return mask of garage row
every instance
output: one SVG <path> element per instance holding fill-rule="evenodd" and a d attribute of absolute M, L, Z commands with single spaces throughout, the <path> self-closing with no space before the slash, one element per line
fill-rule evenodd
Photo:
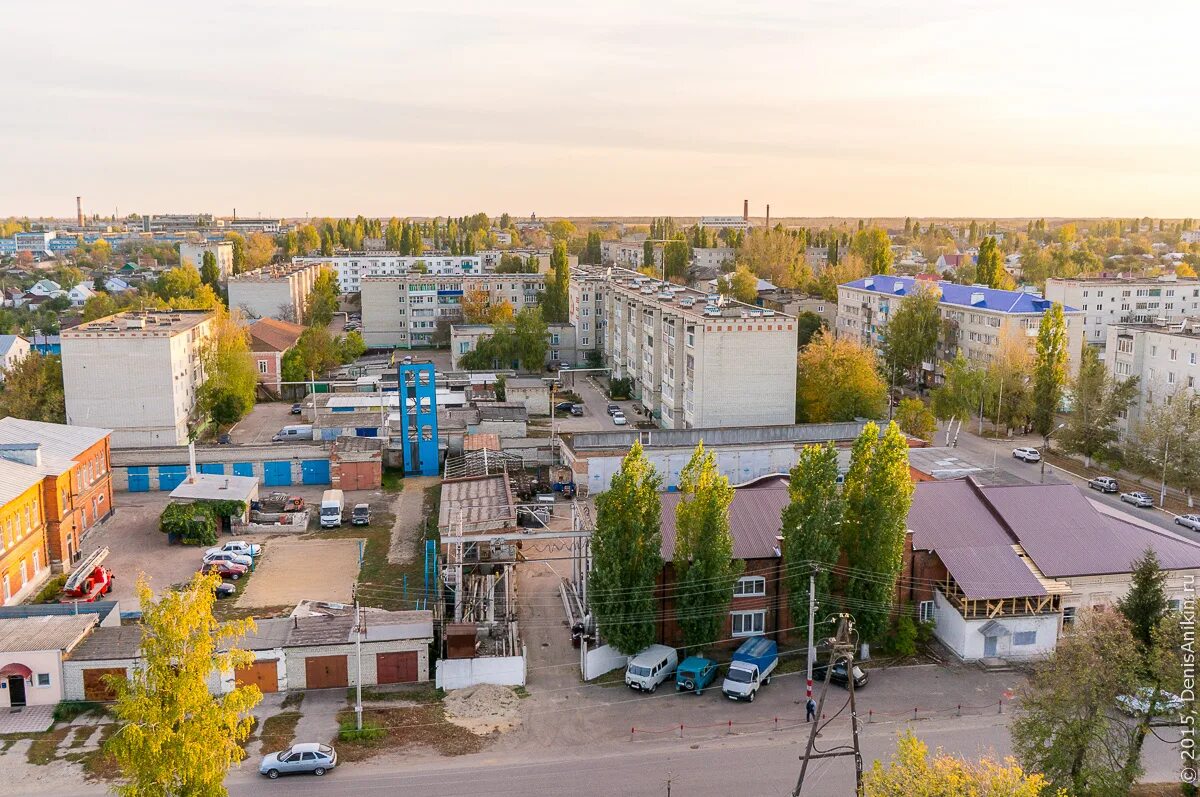
<path fill-rule="evenodd" d="M 256 621 L 256 630 L 233 643 L 233 647 L 254 653 L 254 663 L 232 671 L 214 673 L 208 686 L 215 694 L 227 693 L 238 685 L 253 684 L 266 692 L 355 686 L 360 659 L 355 642 L 357 635 L 352 607 L 336 604 L 305 603 L 298 607 L 291 617 Z M 433 640 L 432 612 L 424 611 L 393 612 L 375 609 L 362 609 L 364 630 L 361 645 L 361 670 L 363 686 L 427 681 L 429 677 L 429 647 Z M 62 660 L 64 699 L 106 701 L 114 697 L 108 676 L 127 676 L 140 665 L 137 655 L 141 639 L 140 626 L 122 626 L 114 628 L 97 628 Z"/>

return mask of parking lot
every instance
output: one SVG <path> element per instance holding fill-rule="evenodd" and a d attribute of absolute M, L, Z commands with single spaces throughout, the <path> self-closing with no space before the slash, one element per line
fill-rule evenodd
<path fill-rule="evenodd" d="M 611 401 L 603 391 L 599 390 L 588 374 L 573 374 L 568 372 L 563 375 L 563 389 L 577 393 L 580 397 L 584 406 L 584 415 L 579 417 L 559 414 L 555 419 L 555 425 L 558 431 L 569 432 L 625 430 L 635 428 L 639 419 L 646 420 L 646 415 L 638 415 L 635 409 L 636 402 L 631 400 L 623 401 Z M 617 404 L 628 419 L 628 425 L 622 426 L 615 425 L 607 411 L 608 404 Z"/>
<path fill-rule="evenodd" d="M 290 415 L 291 402 L 262 402 L 255 405 L 253 409 L 239 422 L 229 432 L 233 444 L 269 444 L 273 436 L 285 426 L 295 424 L 307 423 L 303 416 Z"/>

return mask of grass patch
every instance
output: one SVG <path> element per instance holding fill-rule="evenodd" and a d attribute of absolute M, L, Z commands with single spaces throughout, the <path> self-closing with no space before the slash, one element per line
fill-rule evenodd
<path fill-rule="evenodd" d="M 532 696 L 525 686 L 518 686 L 512 687 L 512 691 L 520 698 L 524 699 Z"/>
<path fill-rule="evenodd" d="M 67 574 L 61 574 L 50 579 L 38 593 L 32 602 L 38 604 L 57 603 L 62 589 L 66 582 L 67 578 Z"/>
<path fill-rule="evenodd" d="M 297 711 L 285 711 L 269 717 L 263 721 L 259 737 L 262 743 L 262 749 L 264 753 L 287 749 L 293 742 L 296 727 L 302 715 Z"/>
<path fill-rule="evenodd" d="M 398 468 L 387 468 L 385 467 L 382 472 L 382 489 L 387 492 L 399 492 L 403 490 L 404 477 L 403 470 Z"/>
<path fill-rule="evenodd" d="M 57 727 L 35 738 L 27 752 L 27 759 L 30 764 L 42 766 L 49 765 L 57 759 L 57 749 L 60 743 L 67 737 L 71 730 L 70 726 Z"/>
<path fill-rule="evenodd" d="M 385 729 L 376 722 L 364 719 L 361 729 L 357 727 L 357 720 L 353 718 L 341 722 L 338 738 L 340 742 L 352 742 L 362 744 L 376 742 L 383 739 L 386 735 Z"/>
<path fill-rule="evenodd" d="M 75 749 L 82 747 L 95 730 L 95 726 L 79 726 L 75 728 L 74 737 L 71 742 L 70 748 Z"/>
<path fill-rule="evenodd" d="M 286 695 L 281 704 L 281 709 L 298 708 L 301 706 L 304 698 L 304 693 L 299 691 L 292 691 Z"/>
<path fill-rule="evenodd" d="M 373 702 L 400 701 L 418 703 L 436 703 L 442 698 L 437 689 L 430 683 L 423 684 L 379 686 L 364 686 L 362 690 L 362 699 L 364 703 Z M 347 689 L 347 701 L 352 702 L 356 699 L 356 689 L 352 687 Z"/>
<path fill-rule="evenodd" d="M 382 735 L 366 739 L 350 739 L 338 742 L 338 759 L 351 762 L 364 760 L 381 751 L 419 747 L 432 748 L 442 755 L 450 756 L 474 753 L 483 749 L 486 740 L 446 720 L 442 706 L 437 703 L 412 707 L 371 709 L 364 719 L 364 729 L 369 725 L 374 729 L 382 731 Z M 343 710 L 338 716 L 340 727 L 354 729 L 355 719 L 353 710 Z"/>
<path fill-rule="evenodd" d="M 117 761 L 113 755 L 106 751 L 106 743 L 116 729 L 116 724 L 108 724 L 100 726 L 100 748 L 80 755 L 72 755 L 67 758 L 81 764 L 85 778 L 89 781 L 113 781 L 120 777 L 121 773 Z"/>
<path fill-rule="evenodd" d="M 625 686 L 624 678 L 625 674 L 625 668 L 621 667 L 613 670 L 587 682 L 594 685 L 605 686 L 603 687 Z"/>
<path fill-rule="evenodd" d="M 104 714 L 104 707 L 98 703 L 90 701 L 65 700 L 58 703 L 55 707 L 53 713 L 54 722 L 69 722 L 78 717 L 88 714 L 95 714 L 100 715 Z"/>

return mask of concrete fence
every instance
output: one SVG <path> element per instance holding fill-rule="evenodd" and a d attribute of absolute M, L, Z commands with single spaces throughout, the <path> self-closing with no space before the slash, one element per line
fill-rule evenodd
<path fill-rule="evenodd" d="M 523 656 L 485 657 L 465 659 L 438 659 L 436 667 L 436 686 L 446 691 L 484 684 L 491 684 L 505 686 L 523 686 L 526 681 L 526 660 Z"/>

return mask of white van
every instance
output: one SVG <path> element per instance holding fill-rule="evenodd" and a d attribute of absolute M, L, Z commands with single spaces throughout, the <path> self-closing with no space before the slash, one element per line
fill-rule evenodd
<path fill-rule="evenodd" d="M 341 525 L 344 508 L 344 498 L 343 491 L 339 489 L 324 490 L 320 506 L 320 527 L 325 528 L 337 527 Z"/>
<path fill-rule="evenodd" d="M 272 442 L 277 442 L 293 440 L 313 440 L 313 425 L 290 425 L 282 428 L 279 433 L 273 436 Z"/>
<path fill-rule="evenodd" d="M 653 693 L 657 686 L 673 676 L 678 664 L 678 655 L 675 649 L 667 646 L 655 644 L 644 649 L 629 660 L 626 671 L 625 683 L 633 689 Z"/>

